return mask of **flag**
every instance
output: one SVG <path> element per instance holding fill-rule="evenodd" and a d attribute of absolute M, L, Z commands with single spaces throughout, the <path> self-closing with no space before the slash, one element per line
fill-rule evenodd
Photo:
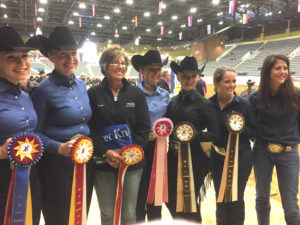
<path fill-rule="evenodd" d="M 243 14 L 243 24 L 247 24 L 248 22 L 248 13 L 244 13 L 246 14 Z"/>
<path fill-rule="evenodd" d="M 300 12 L 300 0 L 298 0 L 298 12 Z"/>
<path fill-rule="evenodd" d="M 192 16 L 188 16 L 188 26 L 191 27 L 192 27 Z"/>
<path fill-rule="evenodd" d="M 210 35 L 211 33 L 211 24 L 208 24 L 207 27 L 207 34 Z"/>
<path fill-rule="evenodd" d="M 159 2 L 158 14 L 159 16 L 162 12 L 163 5 L 163 1 L 161 1 L 162 2 Z"/>
<path fill-rule="evenodd" d="M 81 29 L 82 25 L 82 19 L 83 18 L 79 17 L 79 26 Z"/>
<path fill-rule="evenodd" d="M 115 31 L 115 35 L 114 35 L 117 39 L 119 37 L 118 30 L 116 29 Z"/>
<path fill-rule="evenodd" d="M 36 28 L 36 20 L 37 19 L 33 18 L 33 26 L 35 30 Z"/>
<path fill-rule="evenodd" d="M 160 35 L 163 35 L 164 33 L 164 26 L 161 26 L 160 29 Z"/>
<path fill-rule="evenodd" d="M 235 11 L 235 0 L 230 0 L 229 3 L 229 14 L 233 14 Z"/>
<path fill-rule="evenodd" d="M 135 16 L 135 20 L 134 25 L 136 28 L 138 25 L 137 16 Z"/>
<path fill-rule="evenodd" d="M 35 3 L 35 14 L 36 18 L 38 14 L 37 8 L 37 5 Z"/>
<path fill-rule="evenodd" d="M 179 35 L 179 40 L 182 40 L 182 32 L 180 32 Z"/>
<path fill-rule="evenodd" d="M 96 16 L 96 13 L 95 2 L 92 4 L 92 12 L 93 16 Z"/>

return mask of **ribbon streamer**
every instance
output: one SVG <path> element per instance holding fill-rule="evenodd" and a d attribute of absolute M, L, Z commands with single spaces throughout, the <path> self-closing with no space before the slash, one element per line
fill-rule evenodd
<path fill-rule="evenodd" d="M 71 201 L 70 206 L 69 221 L 69 225 L 86 225 L 87 223 L 86 190 L 86 164 L 92 156 L 93 150 L 93 145 L 91 139 L 85 136 L 81 136 L 77 139 L 78 135 L 71 139 L 76 139 L 71 152 L 71 159 L 74 164 L 73 181 L 72 186 Z"/>
<path fill-rule="evenodd" d="M 124 159 L 121 163 L 119 169 L 118 177 L 118 181 L 116 193 L 115 207 L 114 212 L 114 220 L 113 224 L 116 225 L 120 225 L 121 211 L 122 203 L 123 185 L 125 174 L 127 170 L 128 166 L 134 165 L 138 163 L 143 159 L 144 153 L 141 147 L 137 145 L 130 145 L 123 147 L 120 152 L 120 154 Z"/>
<path fill-rule="evenodd" d="M 157 136 L 152 167 L 150 182 L 147 199 L 147 204 L 152 204 L 154 199 L 154 206 L 161 206 L 163 202 L 168 202 L 168 186 L 167 163 L 167 138 L 171 133 L 173 129 L 173 124 L 171 120 L 167 118 L 162 118 L 155 121 L 153 125 L 153 133 Z"/>
<path fill-rule="evenodd" d="M 43 151 L 43 145 L 39 137 L 34 134 L 30 133 L 20 133 L 15 136 L 11 141 L 8 146 L 7 152 L 9 160 L 15 167 L 12 172 L 6 207 L 5 212 L 4 225 L 32 225 L 32 212 L 31 193 L 29 177 L 30 171 L 31 166 L 37 163 L 37 161 L 41 158 Z"/>
<path fill-rule="evenodd" d="M 240 113 L 234 112 L 229 115 L 226 122 L 229 133 L 228 141 L 226 151 L 225 158 L 222 175 L 217 201 L 219 203 L 224 202 L 226 203 L 236 201 L 238 200 L 238 166 L 239 144 L 239 133 L 244 127 L 245 122 L 244 118 Z"/>

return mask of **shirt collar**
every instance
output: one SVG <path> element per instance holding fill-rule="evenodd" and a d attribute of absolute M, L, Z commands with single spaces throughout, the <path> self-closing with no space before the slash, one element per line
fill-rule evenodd
<path fill-rule="evenodd" d="M 21 92 L 22 85 L 20 83 L 17 85 L 15 85 L 11 83 L 5 79 L 4 78 L 0 78 L 0 92 L 3 92 L 7 90 L 8 89 L 12 90 L 14 93 L 15 94 L 20 94 Z"/>
<path fill-rule="evenodd" d="M 184 96 L 189 99 L 193 101 L 193 100 L 197 99 L 197 97 L 201 96 L 196 90 L 195 88 L 189 91 L 187 91 L 181 90 L 179 94 L 180 99 L 182 99 L 183 95 Z"/>
<path fill-rule="evenodd" d="M 228 105 L 234 104 L 235 102 L 240 103 L 241 97 L 239 96 L 234 92 L 234 97 L 232 101 L 232 103 L 231 101 Z M 217 104 L 218 104 L 218 97 L 217 99 L 218 94 L 213 95 L 210 99 L 211 101 Z"/>
<path fill-rule="evenodd" d="M 108 81 L 106 77 L 102 80 L 101 85 L 102 85 L 108 88 Z M 130 86 L 129 82 L 124 78 L 122 79 L 123 87 L 128 86 Z"/>
<path fill-rule="evenodd" d="M 71 74 L 71 75 L 67 77 L 60 74 L 55 70 L 51 73 L 51 76 L 55 83 L 58 85 L 70 86 L 75 83 L 75 78 L 76 78 L 74 74 Z"/>
<path fill-rule="evenodd" d="M 138 85 L 144 93 L 150 96 L 155 95 L 161 95 L 162 93 L 161 87 L 160 89 L 157 85 L 155 88 L 155 91 L 150 95 L 145 89 L 143 84 L 145 83 L 141 82 L 138 84 Z"/>

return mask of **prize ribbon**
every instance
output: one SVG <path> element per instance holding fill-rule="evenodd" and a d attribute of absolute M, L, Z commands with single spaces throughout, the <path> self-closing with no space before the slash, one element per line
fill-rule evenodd
<path fill-rule="evenodd" d="M 69 221 L 69 225 L 87 225 L 87 221 L 86 190 L 86 166 L 85 164 L 89 161 L 92 156 L 93 152 L 93 144 L 90 138 L 85 136 L 74 136 L 76 140 L 71 151 L 71 159 L 74 164 L 73 180 L 72 187 L 71 201 L 70 206 Z"/>
<path fill-rule="evenodd" d="M 144 155 L 144 153 L 141 147 L 137 145 L 130 145 L 123 147 L 120 152 L 120 154 L 123 158 L 123 160 L 120 165 L 119 169 L 116 196 L 114 214 L 114 225 L 120 225 L 121 212 L 122 202 L 123 184 L 126 171 L 128 167 L 129 166 L 134 165 L 138 163 L 143 159 Z"/>
<path fill-rule="evenodd" d="M 239 134 L 243 129 L 245 124 L 245 120 L 241 113 L 233 112 L 228 117 L 226 123 L 228 130 L 229 130 L 229 134 L 223 169 L 221 181 L 217 201 L 219 203 L 224 202 L 226 203 L 236 201 L 238 200 L 238 164 L 239 142 Z"/>
<path fill-rule="evenodd" d="M 167 147 L 168 149 L 167 140 L 168 136 L 170 135 L 173 129 L 173 124 L 171 120 L 167 118 L 162 118 L 155 121 L 153 125 L 153 132 L 156 136 L 156 142 L 153 161 L 151 175 L 150 182 L 147 199 L 147 204 L 153 204 L 154 199 L 154 206 L 161 206 L 163 202 L 168 202 L 168 187 L 167 164 Z"/>
<path fill-rule="evenodd" d="M 190 142 L 194 138 L 195 134 L 195 128 L 191 123 L 187 122 L 183 122 L 176 125 L 175 131 L 175 136 L 179 142 L 178 145 L 178 159 L 177 182 L 177 193 L 176 212 L 182 212 L 189 213 L 197 211 L 196 206 L 196 202 L 194 182 L 193 168 L 192 164 L 191 155 Z"/>
<path fill-rule="evenodd" d="M 36 164 L 41 157 L 43 152 L 43 145 L 39 137 L 32 133 L 21 133 L 13 137 L 8 146 L 7 153 L 8 157 L 10 161 L 15 167 L 12 172 L 6 207 L 4 221 L 4 225 L 32 225 L 32 215 L 31 192 L 30 183 L 29 179 L 30 169 L 32 165 Z"/>

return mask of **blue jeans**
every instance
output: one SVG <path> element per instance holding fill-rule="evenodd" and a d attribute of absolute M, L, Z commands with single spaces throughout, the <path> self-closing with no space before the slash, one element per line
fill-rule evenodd
<path fill-rule="evenodd" d="M 95 181 L 94 185 L 96 192 L 100 209 L 101 215 L 101 225 L 113 225 L 114 212 L 116 192 L 117 185 L 118 171 L 105 171 L 95 170 Z M 125 175 L 123 186 L 122 211 L 121 214 L 121 225 L 136 224 L 136 209 L 137 197 L 143 168 L 127 171 Z"/>
<path fill-rule="evenodd" d="M 271 207 L 270 202 L 270 186 L 272 178 L 273 167 L 276 167 L 279 189 L 287 225 L 300 225 L 300 216 L 297 196 L 298 192 L 299 174 L 299 161 L 298 148 L 294 148 L 291 152 L 282 152 L 278 154 L 270 153 L 261 143 L 255 143 L 254 148 L 254 168 L 256 183 L 256 207 L 258 222 L 259 225 L 270 225 L 270 211 Z"/>

